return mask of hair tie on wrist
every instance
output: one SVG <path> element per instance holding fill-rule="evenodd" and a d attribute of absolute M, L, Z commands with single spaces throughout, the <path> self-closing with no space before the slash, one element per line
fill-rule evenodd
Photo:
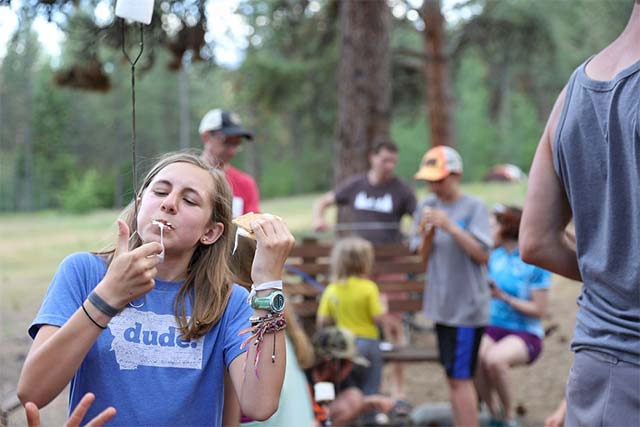
<path fill-rule="evenodd" d="M 100 324 L 95 320 L 92 317 L 88 312 L 85 307 L 83 302 L 81 305 L 82 308 L 84 312 L 91 322 L 98 327 L 103 330 L 107 328 L 107 327 Z"/>
<path fill-rule="evenodd" d="M 117 309 L 108 304 L 105 300 L 100 297 L 94 290 L 89 294 L 87 299 L 101 312 L 106 315 L 110 317 L 114 317 L 120 313 L 123 309 Z"/>

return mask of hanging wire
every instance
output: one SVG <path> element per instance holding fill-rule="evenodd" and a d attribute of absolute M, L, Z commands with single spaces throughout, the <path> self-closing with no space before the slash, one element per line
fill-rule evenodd
<path fill-rule="evenodd" d="M 138 55 L 133 59 L 127 54 L 125 39 L 125 26 L 124 19 L 121 20 L 122 44 L 122 51 L 125 57 L 131 66 L 131 90 L 132 112 L 132 180 L 134 199 L 134 218 L 137 218 L 138 212 L 138 199 L 137 172 L 136 149 L 136 112 L 135 105 L 135 67 L 144 50 L 143 24 L 139 24 L 140 38 Z M 134 221 L 134 230 L 132 230 L 132 236 L 137 233 L 137 221 Z"/>

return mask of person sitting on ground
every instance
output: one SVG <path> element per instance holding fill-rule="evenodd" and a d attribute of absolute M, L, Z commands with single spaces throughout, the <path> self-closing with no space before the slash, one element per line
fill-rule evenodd
<path fill-rule="evenodd" d="M 316 317 L 316 325 L 318 329 L 333 323 L 355 334 L 358 351 L 371 363 L 368 367 L 359 366 L 352 370 L 351 380 L 366 396 L 379 393 L 383 365 L 382 354 L 379 347 L 380 337 L 378 326 L 382 323 L 384 312 L 377 285 L 367 278 L 371 273 L 373 262 L 373 247 L 371 243 L 359 237 L 349 237 L 337 240 L 330 254 L 330 264 L 332 281 L 322 294 Z"/>
<path fill-rule="evenodd" d="M 494 425 L 511 426 L 517 425 L 511 390 L 508 379 L 509 369 L 516 366 L 533 363 L 541 354 L 544 331 L 540 319 L 546 314 L 551 273 L 540 268 L 523 262 L 518 251 L 518 234 L 522 212 L 521 208 L 500 206 L 493 211 L 492 224 L 495 247 L 490 255 L 488 266 L 492 297 L 490 305 L 490 320 L 482 338 L 479 354 L 479 363 L 476 375 L 476 384 L 480 397 L 488 406 Z M 495 403 L 494 394 L 499 397 L 501 408 Z"/>
<path fill-rule="evenodd" d="M 313 385 L 319 382 L 331 382 L 335 388 L 335 400 L 328 404 L 328 414 L 323 407 L 314 400 L 314 411 L 317 422 L 316 426 L 324 426 L 329 415 L 333 426 L 351 425 L 358 417 L 366 412 L 375 411 L 387 414 L 400 402 L 390 397 L 377 394 L 365 396 L 360 389 L 353 384 L 349 378 L 353 368 L 358 366 L 368 367 L 371 363 L 359 353 L 356 344 L 356 336 L 345 328 L 332 326 L 321 329 L 314 335 L 312 340 L 315 352 L 315 363 L 312 369 L 307 371 L 307 378 L 313 394 Z"/>

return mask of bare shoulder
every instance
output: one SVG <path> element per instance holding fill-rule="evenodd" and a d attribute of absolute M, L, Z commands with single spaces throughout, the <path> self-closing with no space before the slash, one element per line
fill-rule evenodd
<path fill-rule="evenodd" d="M 551 112 L 545 128 L 542 143 L 551 143 L 555 135 L 560 119 L 564 105 L 566 97 L 567 86 L 565 86 L 560 93 L 557 98 L 555 102 Z"/>

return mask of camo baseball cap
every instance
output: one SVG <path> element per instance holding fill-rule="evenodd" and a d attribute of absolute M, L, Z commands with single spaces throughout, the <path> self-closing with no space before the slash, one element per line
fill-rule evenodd
<path fill-rule="evenodd" d="M 366 367 L 370 366 L 370 362 L 359 353 L 356 343 L 356 336 L 348 330 L 340 327 L 326 327 L 316 333 L 312 339 L 315 352 L 316 358 L 321 360 L 340 359 L 344 359 L 349 360 L 358 365 Z"/>

